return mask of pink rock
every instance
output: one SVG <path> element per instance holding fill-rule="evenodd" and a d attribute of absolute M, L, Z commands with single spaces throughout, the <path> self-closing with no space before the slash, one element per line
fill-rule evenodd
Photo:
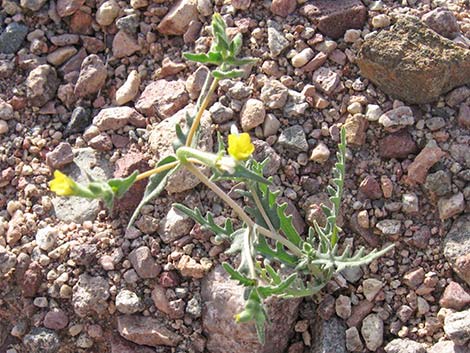
<path fill-rule="evenodd" d="M 170 272 L 163 272 L 160 277 L 159 281 L 160 283 L 164 288 L 168 288 L 175 287 L 180 284 L 180 279 L 176 272 L 172 271 L 168 271 Z"/>
<path fill-rule="evenodd" d="M 443 157 L 447 154 L 437 146 L 426 146 L 418 155 L 414 160 L 408 167 L 408 176 L 407 181 L 409 185 L 424 184 L 429 169 Z"/>
<path fill-rule="evenodd" d="M 142 246 L 133 250 L 128 256 L 129 261 L 130 261 L 138 275 L 142 278 L 153 278 L 157 277 L 161 270 L 161 266 L 157 264 L 155 260 L 152 256 L 149 248 L 145 246 Z"/>
<path fill-rule="evenodd" d="M 457 118 L 459 125 L 465 128 L 469 129 L 470 127 L 470 107 L 466 104 L 461 104 L 459 109 L 458 118 Z"/>
<path fill-rule="evenodd" d="M 379 183 L 374 177 L 370 176 L 366 176 L 359 186 L 359 190 L 365 197 L 373 200 L 380 199 L 382 196 L 382 192 L 381 187 Z"/>
<path fill-rule="evenodd" d="M 21 282 L 22 295 L 29 298 L 34 297 L 37 293 L 42 282 L 43 281 L 42 268 L 37 262 L 34 261 L 29 264 L 28 268 L 24 274 L 23 278 Z"/>
<path fill-rule="evenodd" d="M 273 0 L 271 6 L 271 11 L 276 15 L 283 17 L 287 17 L 287 16 L 295 11 L 297 2 L 296 0 Z"/>
<path fill-rule="evenodd" d="M 67 327 L 68 323 L 68 318 L 66 314 L 63 310 L 59 309 L 53 309 L 46 314 L 44 318 L 44 326 L 47 328 L 55 330 L 59 330 L 64 328 Z"/>
<path fill-rule="evenodd" d="M 83 48 L 82 48 L 59 69 L 60 72 L 64 75 L 68 74 L 75 71 L 79 71 L 83 62 L 87 56 L 87 51 Z"/>
<path fill-rule="evenodd" d="M 154 318 L 137 315 L 126 315 L 124 316 L 119 316 L 117 320 L 118 326 L 118 330 L 121 336 L 130 341 L 140 345 L 144 345 L 156 347 L 163 345 L 168 346 L 175 346 L 184 339 L 179 335 L 165 327 L 160 321 Z"/>
<path fill-rule="evenodd" d="M 73 163 L 74 156 L 72 148 L 70 144 L 66 142 L 62 142 L 52 151 L 46 154 L 46 162 L 51 168 L 55 169 L 59 169 L 68 164 Z"/>
<path fill-rule="evenodd" d="M 121 30 L 115 36 L 113 40 L 112 46 L 113 54 L 116 58 L 121 58 L 129 56 L 140 50 L 140 46 L 134 38 L 126 32 Z"/>
<path fill-rule="evenodd" d="M 231 3 L 234 8 L 240 10 L 246 10 L 250 7 L 251 3 L 251 0 L 232 0 Z"/>
<path fill-rule="evenodd" d="M 189 100 L 189 96 L 186 91 L 184 83 L 179 80 L 175 81 L 157 80 L 147 85 L 135 105 L 136 109 L 143 114 L 147 116 L 153 116 L 157 115 L 162 118 L 168 118 L 177 112 L 187 104 Z"/>
<path fill-rule="evenodd" d="M 56 4 L 56 10 L 59 17 L 64 17 L 69 16 L 75 13 L 85 2 L 85 0 L 58 0 Z"/>
<path fill-rule="evenodd" d="M 81 36 L 81 41 L 82 39 L 83 46 L 89 53 L 96 54 L 99 52 L 104 51 L 105 47 L 105 45 L 103 41 L 97 38 L 89 36 Z"/>
<path fill-rule="evenodd" d="M 450 39 L 454 39 L 460 31 L 459 25 L 455 16 L 452 11 L 442 7 L 439 7 L 425 14 L 422 19 L 425 23 L 436 32 L 445 37 Z"/>
<path fill-rule="evenodd" d="M 344 0 L 340 1 L 334 0 L 313 0 L 303 7 L 302 12 L 315 24 L 322 33 L 334 39 L 342 37 L 346 30 L 354 28 L 358 29 L 362 29 L 367 17 L 367 9 L 360 0 Z"/>
<path fill-rule="evenodd" d="M 93 31 L 91 26 L 93 19 L 91 15 L 85 12 L 81 11 L 76 11 L 73 15 L 70 21 L 70 29 L 72 33 L 83 34 L 89 34 Z"/>
<path fill-rule="evenodd" d="M 415 289 L 424 281 L 425 273 L 423 268 L 418 268 L 418 269 L 411 271 L 407 273 L 403 276 L 403 281 L 405 285 L 412 289 Z"/>
<path fill-rule="evenodd" d="M 108 151 L 112 150 L 113 145 L 110 136 L 106 133 L 103 132 L 89 140 L 88 143 L 89 146 L 97 150 L 98 151 Z"/>
<path fill-rule="evenodd" d="M 404 129 L 399 131 L 388 135 L 379 141 L 379 153 L 382 158 L 390 158 L 403 159 L 407 158 L 409 154 L 413 154 L 417 152 L 417 146 L 411 135 Z"/>
<path fill-rule="evenodd" d="M 184 317 L 184 310 L 179 310 L 180 308 L 174 306 L 168 299 L 166 295 L 166 290 L 162 286 L 156 285 L 151 294 L 152 299 L 156 308 L 162 312 L 166 314 L 172 319 L 178 319 Z"/>
<path fill-rule="evenodd" d="M 134 109 L 130 107 L 125 106 L 121 107 L 115 107 L 102 109 L 93 119 L 93 124 L 97 126 L 101 131 L 112 130 L 117 130 L 125 126 L 129 123 L 135 126 L 140 127 L 145 127 L 146 125 L 145 118 Z"/>
<path fill-rule="evenodd" d="M 352 313 L 346 323 L 347 323 L 348 327 L 355 327 L 359 325 L 362 321 L 372 310 L 374 306 L 374 303 L 370 302 L 367 300 L 363 300 L 357 305 L 352 307 Z"/>
<path fill-rule="evenodd" d="M 470 304 L 470 294 L 466 292 L 462 286 L 456 282 L 451 281 L 448 285 L 445 290 L 439 302 L 442 307 L 447 308 L 453 309 L 459 311 L 463 309 Z"/>
<path fill-rule="evenodd" d="M 81 65 L 80 75 L 77 82 L 75 86 L 74 93 L 79 97 L 85 97 L 96 93 L 102 88 L 106 81 L 107 75 L 107 71 L 105 66 L 102 60 L 95 54 L 92 54 L 85 58 Z"/>
<path fill-rule="evenodd" d="M 160 33 L 170 35 L 183 35 L 188 28 L 191 21 L 198 19 L 197 2 L 196 0 L 179 0 L 170 10 L 160 22 L 157 28 Z"/>

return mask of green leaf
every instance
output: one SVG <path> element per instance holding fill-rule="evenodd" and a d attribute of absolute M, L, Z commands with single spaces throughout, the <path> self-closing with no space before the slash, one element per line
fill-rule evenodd
<path fill-rule="evenodd" d="M 167 170 L 157 174 L 152 175 L 149 179 L 144 195 L 141 201 L 135 210 L 132 216 L 128 226 L 129 227 L 133 224 L 143 206 L 156 197 L 163 191 L 169 178 L 179 167 L 179 165 L 171 169 Z M 168 156 L 157 163 L 157 167 L 163 166 L 170 163 L 177 161 L 176 156 Z"/>
<path fill-rule="evenodd" d="M 238 253 L 242 251 L 244 242 L 244 238 L 246 230 L 246 228 L 241 228 L 237 230 L 230 236 L 231 240 L 231 243 L 230 248 L 225 251 L 225 253 L 229 255 L 233 255 Z"/>
<path fill-rule="evenodd" d="M 294 273 L 289 276 L 283 281 L 277 285 L 273 286 L 258 286 L 257 289 L 258 292 L 262 298 L 268 298 L 269 296 L 276 295 L 282 295 L 287 289 L 295 280 L 297 276 L 297 273 Z"/>
<path fill-rule="evenodd" d="M 259 59 L 251 58 L 240 58 L 230 57 L 225 60 L 225 63 L 235 66 L 241 66 L 249 64 L 253 64 L 257 62 L 258 60 Z M 238 70 L 242 72 L 244 71 L 240 70 Z"/>
<path fill-rule="evenodd" d="M 252 279 L 249 278 L 242 274 L 238 271 L 234 269 L 231 265 L 226 262 L 225 262 L 221 264 L 225 270 L 230 276 L 231 279 L 238 281 L 239 284 L 244 286 L 251 287 L 256 285 L 256 280 Z"/>
<path fill-rule="evenodd" d="M 243 70 L 239 70 L 233 69 L 235 70 L 226 71 L 216 70 L 212 71 L 212 75 L 216 78 L 221 79 L 230 79 L 242 77 L 245 73 Z"/>
<path fill-rule="evenodd" d="M 230 44 L 230 51 L 232 56 L 235 57 L 238 55 L 241 49 L 243 40 L 243 37 L 241 33 L 238 33 L 232 40 Z"/>
<path fill-rule="evenodd" d="M 117 178 L 108 180 L 108 185 L 110 186 L 114 193 L 115 197 L 120 198 L 130 189 L 135 182 L 137 177 L 139 173 L 138 171 L 134 171 L 132 174 L 125 178 Z"/>

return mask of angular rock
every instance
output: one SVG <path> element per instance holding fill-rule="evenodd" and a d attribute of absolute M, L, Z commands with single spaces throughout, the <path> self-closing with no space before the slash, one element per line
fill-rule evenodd
<path fill-rule="evenodd" d="M 460 31 L 459 25 L 455 16 L 452 11 L 442 7 L 439 7 L 427 13 L 422 17 L 422 21 L 439 34 L 449 39 L 453 39 L 457 36 Z"/>
<path fill-rule="evenodd" d="M 392 131 L 396 131 L 406 126 L 414 124 L 414 118 L 413 113 L 410 107 L 406 106 L 402 106 L 397 108 L 396 108 L 386 112 L 379 117 L 379 123 L 384 126 L 387 130 Z"/>
<path fill-rule="evenodd" d="M 311 334 L 313 338 L 312 347 L 312 353 L 328 352 L 331 353 L 346 353 L 346 334 L 345 332 L 346 328 L 343 321 L 335 317 L 333 317 L 327 320 L 316 319 L 311 325 Z"/>
<path fill-rule="evenodd" d="M 25 272 L 23 277 L 20 282 L 21 287 L 22 291 L 22 295 L 27 298 L 35 297 L 40 287 L 43 282 L 43 276 L 42 272 L 43 268 L 36 261 L 32 261 Z M 0 275 L 1 273 L 1 264 L 0 266 Z M 0 251 L 0 258 L 1 256 L 1 249 Z"/>
<path fill-rule="evenodd" d="M 273 0 L 271 4 L 271 12 L 276 15 L 283 17 L 287 17 L 288 15 L 293 13 L 295 10 L 297 2 L 296 0 Z"/>
<path fill-rule="evenodd" d="M 370 176 L 366 176 L 362 181 L 359 186 L 359 192 L 369 199 L 374 200 L 382 198 L 382 191 L 379 183 L 374 177 Z"/>
<path fill-rule="evenodd" d="M 417 146 L 410 133 L 404 129 L 388 135 L 379 141 L 379 153 L 382 158 L 387 158 L 406 159 L 409 154 L 415 154 L 417 151 Z"/>
<path fill-rule="evenodd" d="M 432 102 L 445 93 L 456 87 L 470 82 L 470 51 L 462 48 L 437 34 L 418 19 L 410 16 L 403 16 L 389 31 L 382 31 L 364 41 L 358 55 L 357 62 L 360 68 L 362 75 L 368 78 L 387 94 L 413 104 L 419 104 Z"/>
<path fill-rule="evenodd" d="M 314 0 L 305 6 L 303 11 L 307 16 L 318 28 L 323 34 L 334 39 L 341 38 L 348 29 L 362 29 L 367 17 L 367 9 L 360 0 L 345 0 L 341 1 L 329 0 Z"/>
<path fill-rule="evenodd" d="M 352 116 L 351 115 L 347 118 L 343 126 L 346 131 L 346 140 L 348 144 L 352 146 L 357 147 L 364 145 L 366 138 L 366 131 L 368 127 L 368 122 L 362 114 L 356 114 Z"/>
<path fill-rule="evenodd" d="M 28 99 L 32 106 L 41 107 L 54 97 L 56 92 L 59 85 L 59 80 L 56 71 L 52 66 L 48 65 L 40 65 L 31 71 L 28 76 L 26 81 L 27 89 L 27 95 Z"/>
<path fill-rule="evenodd" d="M 146 116 L 154 116 L 156 115 L 162 119 L 170 117 L 184 107 L 185 107 L 189 100 L 188 92 L 187 94 L 184 83 L 181 80 L 175 81 L 157 80 L 148 84 L 143 91 L 135 105 L 137 110 Z"/>
<path fill-rule="evenodd" d="M 123 316 L 119 316 L 117 320 L 118 330 L 121 336 L 130 341 L 140 345 L 144 345 L 156 347 L 163 345 L 166 346 L 175 346 L 184 339 L 181 336 L 165 327 L 160 321 L 155 318 L 137 315 L 127 315 Z"/>
<path fill-rule="evenodd" d="M 441 341 L 435 344 L 427 350 L 427 353 L 467 353 L 468 350 L 466 346 L 463 346 L 457 345 L 452 341 Z M 422 352 L 417 352 L 420 353 Z"/>
<path fill-rule="evenodd" d="M 172 143 L 176 140 L 175 124 L 179 122 L 184 130 L 186 123 L 186 109 L 193 109 L 192 105 L 180 111 L 170 118 L 164 120 L 154 127 L 150 133 L 149 140 L 150 148 L 155 154 L 155 159 L 161 159 L 169 155 L 174 153 L 173 147 Z M 166 190 L 171 193 L 177 193 L 192 189 L 200 183 L 199 179 L 186 170 L 181 169 L 169 178 Z M 213 145 L 213 139 L 212 139 L 209 114 L 205 112 L 201 120 L 201 125 L 199 143 L 198 148 L 204 151 L 212 151 Z M 206 173 L 208 172 L 206 168 L 200 169 Z"/>
<path fill-rule="evenodd" d="M 443 157 L 446 155 L 438 146 L 431 145 L 427 145 L 416 157 L 412 163 L 408 167 L 408 175 L 407 182 L 411 185 L 422 184 L 424 183 L 429 169 Z"/>
<path fill-rule="evenodd" d="M 140 76 L 136 70 L 132 70 L 129 74 L 128 77 L 124 83 L 116 92 L 116 102 L 118 105 L 122 105 L 134 99 L 138 92 L 141 81 Z"/>
<path fill-rule="evenodd" d="M 116 308 L 120 313 L 127 314 L 133 314 L 142 310 L 143 308 L 143 304 L 141 300 L 137 295 L 137 294 L 127 289 L 123 289 L 117 294 L 115 302 L 116 302 Z"/>
<path fill-rule="evenodd" d="M 312 79 L 314 85 L 321 91 L 328 95 L 332 93 L 340 81 L 339 74 L 329 68 L 323 67 L 318 68 L 313 74 Z"/>
<path fill-rule="evenodd" d="M 95 54 L 91 54 L 84 59 L 81 66 L 80 74 L 74 89 L 74 93 L 79 97 L 86 97 L 96 93 L 102 88 L 106 81 L 107 75 L 107 71 L 105 66 L 102 60 Z"/>
<path fill-rule="evenodd" d="M 146 127 L 146 122 L 145 118 L 134 109 L 130 107 L 125 106 L 123 107 L 115 107 L 102 109 L 93 119 L 93 124 L 101 131 L 113 130 L 117 130 L 129 124 L 139 127 Z"/>
<path fill-rule="evenodd" d="M 363 293 L 367 300 L 373 302 L 374 299 L 384 285 L 381 281 L 373 278 L 369 278 L 369 279 L 364 280 L 362 284 L 363 288 Z"/>
<path fill-rule="evenodd" d="M 404 339 L 397 338 L 393 340 L 384 347 L 386 353 L 426 353 L 426 349 L 422 344 L 406 338 Z"/>
<path fill-rule="evenodd" d="M 452 191 L 452 184 L 451 177 L 450 173 L 443 170 L 438 171 L 427 175 L 425 184 L 424 185 L 425 187 L 430 193 L 440 197 L 445 196 Z"/>
<path fill-rule="evenodd" d="M 193 220 L 176 209 L 177 208 L 172 207 L 165 217 L 160 223 L 158 232 L 162 240 L 167 244 L 172 242 L 184 236 L 189 234 L 194 224 Z"/>
<path fill-rule="evenodd" d="M 374 303 L 370 302 L 367 300 L 362 300 L 358 305 L 354 306 L 353 307 L 352 313 L 350 317 L 347 321 L 346 324 L 347 322 L 348 327 L 357 327 L 361 322 L 372 310 L 374 306 Z"/>
<path fill-rule="evenodd" d="M 359 332 L 356 327 L 351 327 L 346 330 L 346 347 L 348 351 L 353 352 L 362 352 L 364 348 L 362 341 L 360 337 Z"/>
<path fill-rule="evenodd" d="M 465 345 L 470 339 L 470 310 L 452 313 L 446 316 L 444 323 L 444 331 L 449 339 L 450 338 L 456 345 Z"/>
<path fill-rule="evenodd" d="M 197 5 L 197 0 L 180 0 L 176 2 L 170 10 L 160 22 L 157 28 L 160 33 L 170 35 L 183 35 L 186 31 L 191 21 L 196 20 L 198 16 Z"/>
<path fill-rule="evenodd" d="M 79 279 L 77 283 L 73 288 L 72 303 L 74 311 L 79 317 L 83 318 L 89 315 L 97 314 L 100 315 L 106 311 L 107 307 L 107 299 L 110 297 L 108 281 L 104 278 L 99 276 L 92 276 L 86 273 L 79 276 Z"/>
<path fill-rule="evenodd" d="M 201 296 L 204 303 L 202 317 L 203 329 L 207 337 L 207 350 L 213 353 L 225 353 L 229 352 L 248 353 L 280 353 L 285 351 L 297 317 L 300 300 L 296 299 L 283 300 L 273 297 L 268 300 L 268 311 L 271 322 L 266 328 L 266 343 L 263 347 L 258 341 L 253 323 L 237 324 L 233 317 L 242 310 L 244 305 L 243 294 L 244 288 L 229 278 L 223 268 L 219 266 L 212 271 L 202 282 Z"/>
<path fill-rule="evenodd" d="M 109 0 L 102 3 L 97 10 L 95 16 L 96 22 L 102 26 L 108 26 L 112 24 L 115 19 L 119 14 L 120 9 L 119 5 L 116 0 Z"/>
<path fill-rule="evenodd" d="M 304 152 L 308 151 L 308 145 L 305 133 L 303 129 L 300 125 L 297 125 L 284 129 L 281 133 L 278 140 L 278 144 L 288 151 L 293 153 Z"/>
<path fill-rule="evenodd" d="M 278 23 L 272 20 L 268 20 L 267 24 L 268 26 L 268 45 L 270 52 L 272 58 L 276 57 L 280 55 L 290 44 L 290 43 L 284 36 Z"/>
<path fill-rule="evenodd" d="M 23 42 L 28 32 L 28 27 L 22 24 L 15 22 L 13 22 L 8 25 L 0 35 L 0 53 L 7 54 L 14 54 L 20 49 Z"/>
<path fill-rule="evenodd" d="M 442 307 L 457 310 L 461 310 L 470 304 L 470 294 L 466 292 L 462 286 L 456 282 L 453 281 L 448 284 L 441 297 L 439 303 Z"/>
<path fill-rule="evenodd" d="M 199 278 L 197 279 L 203 278 L 210 269 L 212 267 L 212 263 L 209 259 L 205 258 L 201 258 L 200 263 L 199 263 L 188 255 L 183 255 L 180 259 L 176 267 L 181 273 L 184 277 Z"/>
<path fill-rule="evenodd" d="M 35 327 L 23 338 L 23 343 L 30 353 L 54 353 L 58 351 L 61 346 L 59 336 L 53 331 L 48 329 Z"/>
<path fill-rule="evenodd" d="M 465 210 L 465 201 L 463 193 L 460 192 L 456 194 L 449 197 L 443 197 L 439 199 L 438 204 L 439 216 L 441 220 L 447 219 L 459 214 Z"/>
<path fill-rule="evenodd" d="M 128 33 L 124 31 L 120 30 L 114 37 L 113 41 L 112 46 L 113 55 L 117 58 L 122 58 L 130 56 L 141 49 L 140 46 L 134 38 Z"/>
<path fill-rule="evenodd" d="M 67 315 L 63 310 L 59 309 L 53 309 L 46 314 L 44 318 L 44 325 L 45 327 L 50 329 L 57 330 L 64 329 L 68 324 L 69 320 Z"/>
<path fill-rule="evenodd" d="M 470 215 L 462 215 L 454 221 L 452 227 L 445 237 L 443 246 L 444 254 L 454 270 L 466 283 L 470 285 L 470 257 L 467 255 L 470 254 Z"/>
<path fill-rule="evenodd" d="M 288 89 L 280 82 L 276 80 L 271 80 L 266 82 L 262 88 L 260 97 L 261 99 L 269 109 L 282 109 L 285 105 L 287 101 L 288 95 Z"/>
<path fill-rule="evenodd" d="M 46 162 L 51 168 L 55 169 L 59 169 L 66 165 L 72 163 L 74 156 L 72 148 L 70 144 L 66 142 L 62 142 L 52 151 L 46 154 Z"/>
<path fill-rule="evenodd" d="M 166 314 L 172 319 L 181 319 L 184 315 L 184 302 L 180 299 L 175 300 L 170 302 L 166 295 L 166 290 L 163 286 L 156 285 L 151 294 L 152 299 L 154 304 L 157 309 Z"/>
<path fill-rule="evenodd" d="M 56 10 L 59 17 L 65 17 L 73 15 L 73 14 L 79 10 L 81 6 L 85 3 L 85 0 L 58 0 L 56 6 Z"/>
<path fill-rule="evenodd" d="M 2 277 L 15 267 L 17 260 L 15 254 L 9 251 L 4 247 L 0 245 L 0 277 Z"/>
<path fill-rule="evenodd" d="M 21 0 L 20 3 L 21 7 L 28 9 L 32 11 L 37 11 L 48 1 L 46 0 Z"/>
<path fill-rule="evenodd" d="M 155 260 L 152 256 L 149 248 L 145 246 L 140 247 L 135 249 L 129 254 L 128 258 L 138 275 L 142 278 L 156 278 L 161 271 L 161 265 L 157 264 Z"/>
<path fill-rule="evenodd" d="M 375 351 L 382 345 L 383 341 L 383 335 L 384 325 L 382 319 L 376 314 L 370 314 L 364 319 L 362 324 L 361 333 L 364 339 L 366 347 L 371 351 Z"/>
<path fill-rule="evenodd" d="M 91 111 L 83 107 L 78 106 L 73 110 L 72 115 L 68 123 L 65 131 L 65 135 L 68 135 L 83 132 L 91 123 Z"/>

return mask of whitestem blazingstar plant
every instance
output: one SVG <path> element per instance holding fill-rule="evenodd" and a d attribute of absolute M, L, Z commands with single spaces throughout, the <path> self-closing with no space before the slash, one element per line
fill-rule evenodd
<path fill-rule="evenodd" d="M 367 264 L 387 252 L 391 247 L 365 254 L 363 247 L 353 254 L 348 246 L 341 253 L 338 244 L 338 237 L 341 230 L 337 224 L 344 184 L 346 143 L 343 128 L 331 185 L 327 188 L 332 206 L 321 206 L 327 218 L 324 227 L 316 223 L 310 229 L 306 237 L 298 233 L 292 222 L 292 217 L 286 214 L 287 204 L 278 202 L 279 191 L 271 191 L 272 180 L 263 177 L 263 169 L 268 160 L 260 163 L 251 158 L 254 148 L 249 134 L 233 130 L 229 136 L 227 150 L 219 135 L 218 153 L 204 152 L 196 149 L 201 118 L 211 99 L 220 79 L 240 77 L 245 73 L 237 67 L 256 62 L 251 58 L 238 58 L 242 43 L 242 34 L 237 34 L 232 40 L 227 37 L 225 22 L 219 14 L 215 14 L 212 20 L 213 42 L 209 52 L 205 54 L 183 53 L 188 60 L 217 66 L 208 76 L 196 105 L 195 113 L 186 115 L 189 128 L 185 131 L 178 123 L 175 128 L 177 139 L 174 143 L 174 154 L 161 159 L 153 169 L 140 174 L 136 172 L 124 179 L 113 179 L 105 181 L 92 180 L 86 185 L 79 184 L 59 171 L 54 171 L 54 178 L 49 184 L 51 191 L 61 196 L 74 196 L 102 199 L 108 208 L 112 208 L 114 200 L 123 196 L 136 181 L 148 177 L 149 181 L 142 200 L 131 217 L 130 224 L 134 222 L 142 207 L 163 191 L 170 176 L 180 168 L 186 168 L 236 212 L 242 224 L 236 230 L 231 220 L 227 219 L 224 225 L 217 225 L 211 212 L 204 215 L 197 208 L 193 210 L 181 204 L 174 204 L 175 208 L 195 220 L 204 228 L 213 232 L 217 241 L 231 243 L 227 253 L 239 255 L 239 263 L 236 268 L 226 262 L 222 265 L 231 277 L 244 287 L 246 303 L 243 311 L 234 316 L 237 323 L 254 322 L 260 342 L 265 342 L 265 324 L 268 320 L 268 314 L 264 304 L 265 299 L 274 296 L 289 298 L 310 296 L 320 291 L 336 273 L 347 268 Z M 244 189 L 237 190 L 247 201 L 244 209 L 216 184 L 220 180 L 230 180 L 244 185 Z M 212 173 L 210 178 L 200 171 L 199 165 L 209 167 Z"/>

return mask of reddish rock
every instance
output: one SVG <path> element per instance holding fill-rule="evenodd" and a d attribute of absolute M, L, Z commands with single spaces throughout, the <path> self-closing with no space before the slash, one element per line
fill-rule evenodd
<path fill-rule="evenodd" d="M 366 176 L 360 184 L 359 187 L 359 192 L 364 196 L 367 198 L 374 200 L 379 199 L 382 197 L 382 192 L 380 184 L 374 177 L 370 176 Z"/>
<path fill-rule="evenodd" d="M 287 17 L 288 15 L 293 13 L 295 11 L 297 2 L 296 0 L 273 0 L 271 6 L 271 10 L 273 14 L 283 17 Z"/>
<path fill-rule="evenodd" d="M 129 254 L 128 258 L 138 275 L 142 278 L 153 278 L 157 277 L 161 270 L 161 265 L 157 264 L 155 260 L 152 256 L 149 248 L 145 246 L 142 246 L 136 249 L 135 249 Z"/>
<path fill-rule="evenodd" d="M 352 307 L 352 313 L 348 320 L 346 322 L 349 328 L 350 327 L 355 327 L 359 325 L 362 321 L 372 310 L 374 306 L 374 303 L 370 302 L 367 300 L 363 300 L 357 305 Z"/>
<path fill-rule="evenodd" d="M 137 315 L 127 315 L 118 317 L 117 321 L 118 325 L 118 330 L 121 336 L 130 341 L 140 345 L 144 345 L 156 347 L 163 345 L 168 346 L 175 346 L 182 341 L 182 337 L 167 328 L 158 320 L 154 318 Z"/>
<path fill-rule="evenodd" d="M 143 172 L 149 169 L 149 166 L 143 154 L 138 152 L 129 152 L 115 162 L 116 168 L 114 174 L 114 178 L 124 178 L 130 175 L 135 171 Z M 117 210 L 126 211 L 133 211 L 140 202 L 143 196 L 147 183 L 147 179 L 145 179 L 135 183 L 127 193 L 120 199 L 116 200 L 115 206 Z"/>
<path fill-rule="evenodd" d="M 105 47 L 105 45 L 103 41 L 97 38 L 89 36 L 81 36 L 81 41 L 82 39 L 83 46 L 89 53 L 96 54 L 99 52 L 104 51 Z"/>
<path fill-rule="evenodd" d="M 72 148 L 70 144 L 66 142 L 62 142 L 52 151 L 46 154 L 46 162 L 51 168 L 55 169 L 59 169 L 68 164 L 73 163 L 74 156 Z"/>
<path fill-rule="evenodd" d="M 461 104 L 459 110 L 458 116 L 457 119 L 460 126 L 469 129 L 470 127 L 470 107 L 466 104 Z"/>
<path fill-rule="evenodd" d="M 442 307 L 447 308 L 453 309 L 459 311 L 463 309 L 470 304 L 470 294 L 466 292 L 462 286 L 456 282 L 451 281 L 448 285 L 445 290 L 439 302 Z"/>
<path fill-rule="evenodd" d="M 170 288 L 178 286 L 181 281 L 177 273 L 173 271 L 168 271 L 170 272 L 163 272 L 160 277 L 159 281 L 161 285 L 165 288 Z"/>
<path fill-rule="evenodd" d="M 140 50 L 140 46 L 137 42 L 131 35 L 124 31 L 119 31 L 114 37 L 113 41 L 112 46 L 113 55 L 117 58 L 121 58 L 129 56 Z"/>
<path fill-rule="evenodd" d="M 113 146 L 110 136 L 106 133 L 103 132 L 88 141 L 88 145 L 98 151 L 108 151 L 112 150 Z"/>
<path fill-rule="evenodd" d="M 143 114 L 147 116 L 153 116 L 157 115 L 163 119 L 171 116 L 188 104 L 189 96 L 186 91 L 184 82 L 179 80 L 175 81 L 157 80 L 147 85 L 135 105 L 136 109 Z"/>
<path fill-rule="evenodd" d="M 102 109 L 93 119 L 93 124 L 97 126 L 101 131 L 112 130 L 117 130 L 125 126 L 129 123 L 135 126 L 140 127 L 146 127 L 146 122 L 145 118 L 134 109 L 130 107 L 124 106 L 122 107 L 115 107 Z"/>
<path fill-rule="evenodd" d="M 184 305 L 182 301 L 176 301 L 170 302 L 166 295 L 166 290 L 162 286 L 156 285 L 151 294 L 152 299 L 155 306 L 158 310 L 168 315 L 172 319 L 179 319 L 183 317 L 184 313 L 183 306 L 177 304 L 182 304 Z"/>
<path fill-rule="evenodd" d="M 403 283 L 412 289 L 416 289 L 421 283 L 423 283 L 425 276 L 425 272 L 423 268 L 418 268 L 418 269 L 408 272 L 403 276 Z"/>
<path fill-rule="evenodd" d="M 367 9 L 360 0 L 344 0 L 340 1 L 332 0 L 313 0 L 303 7 L 303 11 L 308 18 L 314 23 L 323 34 L 335 39 L 342 37 L 346 30 L 354 28 L 358 29 L 362 29 L 367 17 Z"/>
<path fill-rule="evenodd" d="M 387 158 L 406 159 L 409 154 L 415 154 L 417 151 L 417 146 L 410 133 L 403 129 L 399 131 L 388 135 L 379 141 L 379 153 L 382 158 Z"/>
<path fill-rule="evenodd" d="M 56 10 L 59 17 L 64 17 L 69 16 L 73 14 L 80 9 L 80 8 L 85 2 L 85 0 L 58 0 L 56 4 Z"/>
<path fill-rule="evenodd" d="M 24 276 L 21 282 L 22 295 L 25 297 L 32 297 L 36 296 L 43 279 L 42 268 L 37 262 L 34 261 L 29 264 L 28 268 L 24 274 Z"/>
<path fill-rule="evenodd" d="M 87 51 L 83 48 L 79 50 L 77 54 L 76 54 L 63 65 L 59 70 L 63 75 L 66 75 L 72 72 L 79 71 L 83 62 L 87 56 Z"/>
<path fill-rule="evenodd" d="M 44 326 L 47 328 L 55 330 L 59 330 L 64 328 L 67 327 L 69 321 L 67 316 L 65 312 L 63 310 L 59 309 L 53 309 L 46 314 L 44 318 Z"/>
<path fill-rule="evenodd" d="M 137 345 L 126 340 L 120 337 L 113 337 L 112 341 L 111 342 L 111 353 L 153 353 L 156 351 L 155 350 L 148 347 Z"/>
<path fill-rule="evenodd" d="M 82 61 L 81 67 L 80 74 L 77 82 L 75 86 L 74 93 L 79 97 L 85 97 L 96 93 L 102 88 L 106 81 L 107 75 L 107 70 L 103 62 L 100 57 L 95 54 L 91 54 Z"/>
<path fill-rule="evenodd" d="M 92 16 L 87 13 L 80 11 L 76 11 L 78 12 L 75 12 L 71 19 L 70 24 L 70 29 L 72 33 L 83 34 L 87 34 L 91 33 L 91 25 L 93 20 Z"/>
<path fill-rule="evenodd" d="M 443 157 L 447 154 L 437 146 L 426 146 L 416 157 L 412 163 L 408 167 L 408 176 L 407 181 L 409 185 L 424 184 L 429 169 Z"/>
<path fill-rule="evenodd" d="M 183 35 L 188 28 L 190 23 L 198 18 L 197 4 L 197 0 L 180 0 L 176 2 L 170 10 L 160 22 L 157 28 L 159 32 L 163 34 L 174 35 Z"/>

